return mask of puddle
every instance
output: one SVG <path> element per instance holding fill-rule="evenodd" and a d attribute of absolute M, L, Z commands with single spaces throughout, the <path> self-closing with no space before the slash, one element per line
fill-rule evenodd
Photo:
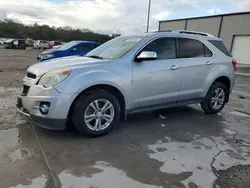
<path fill-rule="evenodd" d="M 7 188 L 11 187 L 14 188 L 44 188 L 47 181 L 48 176 L 42 175 L 48 173 L 47 168 L 45 164 L 34 136 L 31 128 L 27 126 L 23 127 L 18 126 L 18 128 L 11 128 L 0 130 L 0 177 L 1 183 L 0 187 Z M 13 118 L 13 121 L 17 120 L 19 118 Z"/>
<path fill-rule="evenodd" d="M 47 176 L 43 174 L 43 175 L 40 176 L 29 181 L 31 181 L 31 184 L 27 185 L 23 185 L 19 184 L 15 186 L 11 186 L 8 188 L 44 188 L 46 184 L 47 178 Z"/>
<path fill-rule="evenodd" d="M 100 171 L 100 172 L 92 174 L 91 176 L 81 176 L 79 177 L 72 175 L 70 171 L 65 171 L 61 172 L 58 176 L 61 182 L 62 186 L 62 188 L 67 188 L 71 187 L 78 188 L 86 187 L 95 188 L 109 188 L 113 187 L 126 188 L 161 188 L 161 186 L 156 186 L 147 184 L 143 184 L 127 177 L 125 173 L 121 170 L 115 168 L 109 165 L 108 163 L 98 161 L 100 162 L 96 162 L 94 166 L 91 167 L 101 170 Z"/>
<path fill-rule="evenodd" d="M 216 177 L 213 172 L 211 166 L 212 162 L 216 170 L 223 170 L 236 165 L 243 164 L 250 164 L 250 158 L 247 153 L 244 153 L 242 148 L 243 153 L 239 153 L 231 146 L 225 141 L 223 137 L 212 137 L 210 138 L 206 138 L 196 139 L 191 142 L 171 142 L 165 143 L 159 142 L 153 145 L 148 146 L 151 151 L 154 151 L 149 153 L 149 157 L 157 160 L 164 163 L 163 164 L 160 169 L 162 172 L 178 174 L 184 172 L 192 172 L 192 176 L 191 176 L 183 181 L 181 181 L 187 188 L 189 183 L 194 183 L 198 186 L 203 187 L 212 187 L 213 183 L 216 179 Z M 228 133 L 234 133 L 233 131 Z M 220 151 L 226 151 L 221 153 Z"/>
<path fill-rule="evenodd" d="M 149 155 L 150 157 L 165 163 L 163 165 L 160 169 L 162 172 L 178 174 L 184 172 L 193 172 L 193 175 L 189 178 L 181 182 L 188 187 L 188 182 L 193 182 L 202 187 L 206 187 L 208 185 L 212 185 L 212 182 L 215 181 L 216 177 L 212 172 L 210 166 L 211 161 L 213 156 L 216 155 L 219 150 L 216 148 L 214 143 L 211 139 L 203 138 L 194 142 L 184 143 L 179 142 L 163 143 L 153 145 L 149 145 L 149 149 L 153 150 L 155 153 Z M 159 152 L 157 148 L 164 148 L 167 150 L 164 152 Z M 199 147 L 199 149 L 196 148 Z"/>

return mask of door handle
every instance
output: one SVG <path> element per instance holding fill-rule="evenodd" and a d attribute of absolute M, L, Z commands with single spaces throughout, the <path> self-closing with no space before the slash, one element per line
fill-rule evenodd
<path fill-rule="evenodd" d="M 212 65 L 213 63 L 214 62 L 208 61 L 207 61 L 206 65 Z"/>
<path fill-rule="evenodd" d="M 172 65 L 170 68 L 170 70 L 175 70 L 179 68 L 180 67 L 176 65 Z"/>

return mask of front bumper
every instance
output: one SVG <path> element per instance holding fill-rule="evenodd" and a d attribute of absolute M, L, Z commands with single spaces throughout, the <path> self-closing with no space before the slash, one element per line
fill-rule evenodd
<path fill-rule="evenodd" d="M 37 116 L 31 115 L 28 113 L 22 110 L 21 108 L 17 107 L 17 111 L 22 115 L 23 115 L 33 122 L 38 126 L 46 129 L 53 130 L 65 130 L 67 121 L 66 119 L 57 119 L 45 118 Z"/>
<path fill-rule="evenodd" d="M 19 95 L 17 102 L 17 111 L 30 119 L 36 124 L 41 127 L 48 129 L 55 130 L 64 130 L 66 127 L 68 113 L 71 105 L 76 95 L 72 94 L 62 94 L 52 87 L 53 88 L 45 88 L 39 85 L 35 85 L 30 87 L 27 95 Z M 40 109 L 41 109 L 41 103 L 45 102 L 50 102 L 49 111 L 47 114 L 43 114 Z"/>

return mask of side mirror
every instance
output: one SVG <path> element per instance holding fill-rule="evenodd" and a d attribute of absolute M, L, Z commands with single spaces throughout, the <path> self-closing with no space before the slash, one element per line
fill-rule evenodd
<path fill-rule="evenodd" d="M 70 51 L 75 52 L 79 50 L 76 48 L 74 48 Z"/>
<path fill-rule="evenodd" d="M 138 62 L 148 60 L 156 60 L 157 58 L 157 53 L 152 51 L 143 51 L 136 57 L 136 61 Z"/>

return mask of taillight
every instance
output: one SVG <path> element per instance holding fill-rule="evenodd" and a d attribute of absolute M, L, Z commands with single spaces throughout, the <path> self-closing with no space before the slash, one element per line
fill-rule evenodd
<path fill-rule="evenodd" d="M 232 61 L 232 65 L 234 69 L 235 72 L 236 70 L 236 68 L 237 62 L 234 58 Z"/>

